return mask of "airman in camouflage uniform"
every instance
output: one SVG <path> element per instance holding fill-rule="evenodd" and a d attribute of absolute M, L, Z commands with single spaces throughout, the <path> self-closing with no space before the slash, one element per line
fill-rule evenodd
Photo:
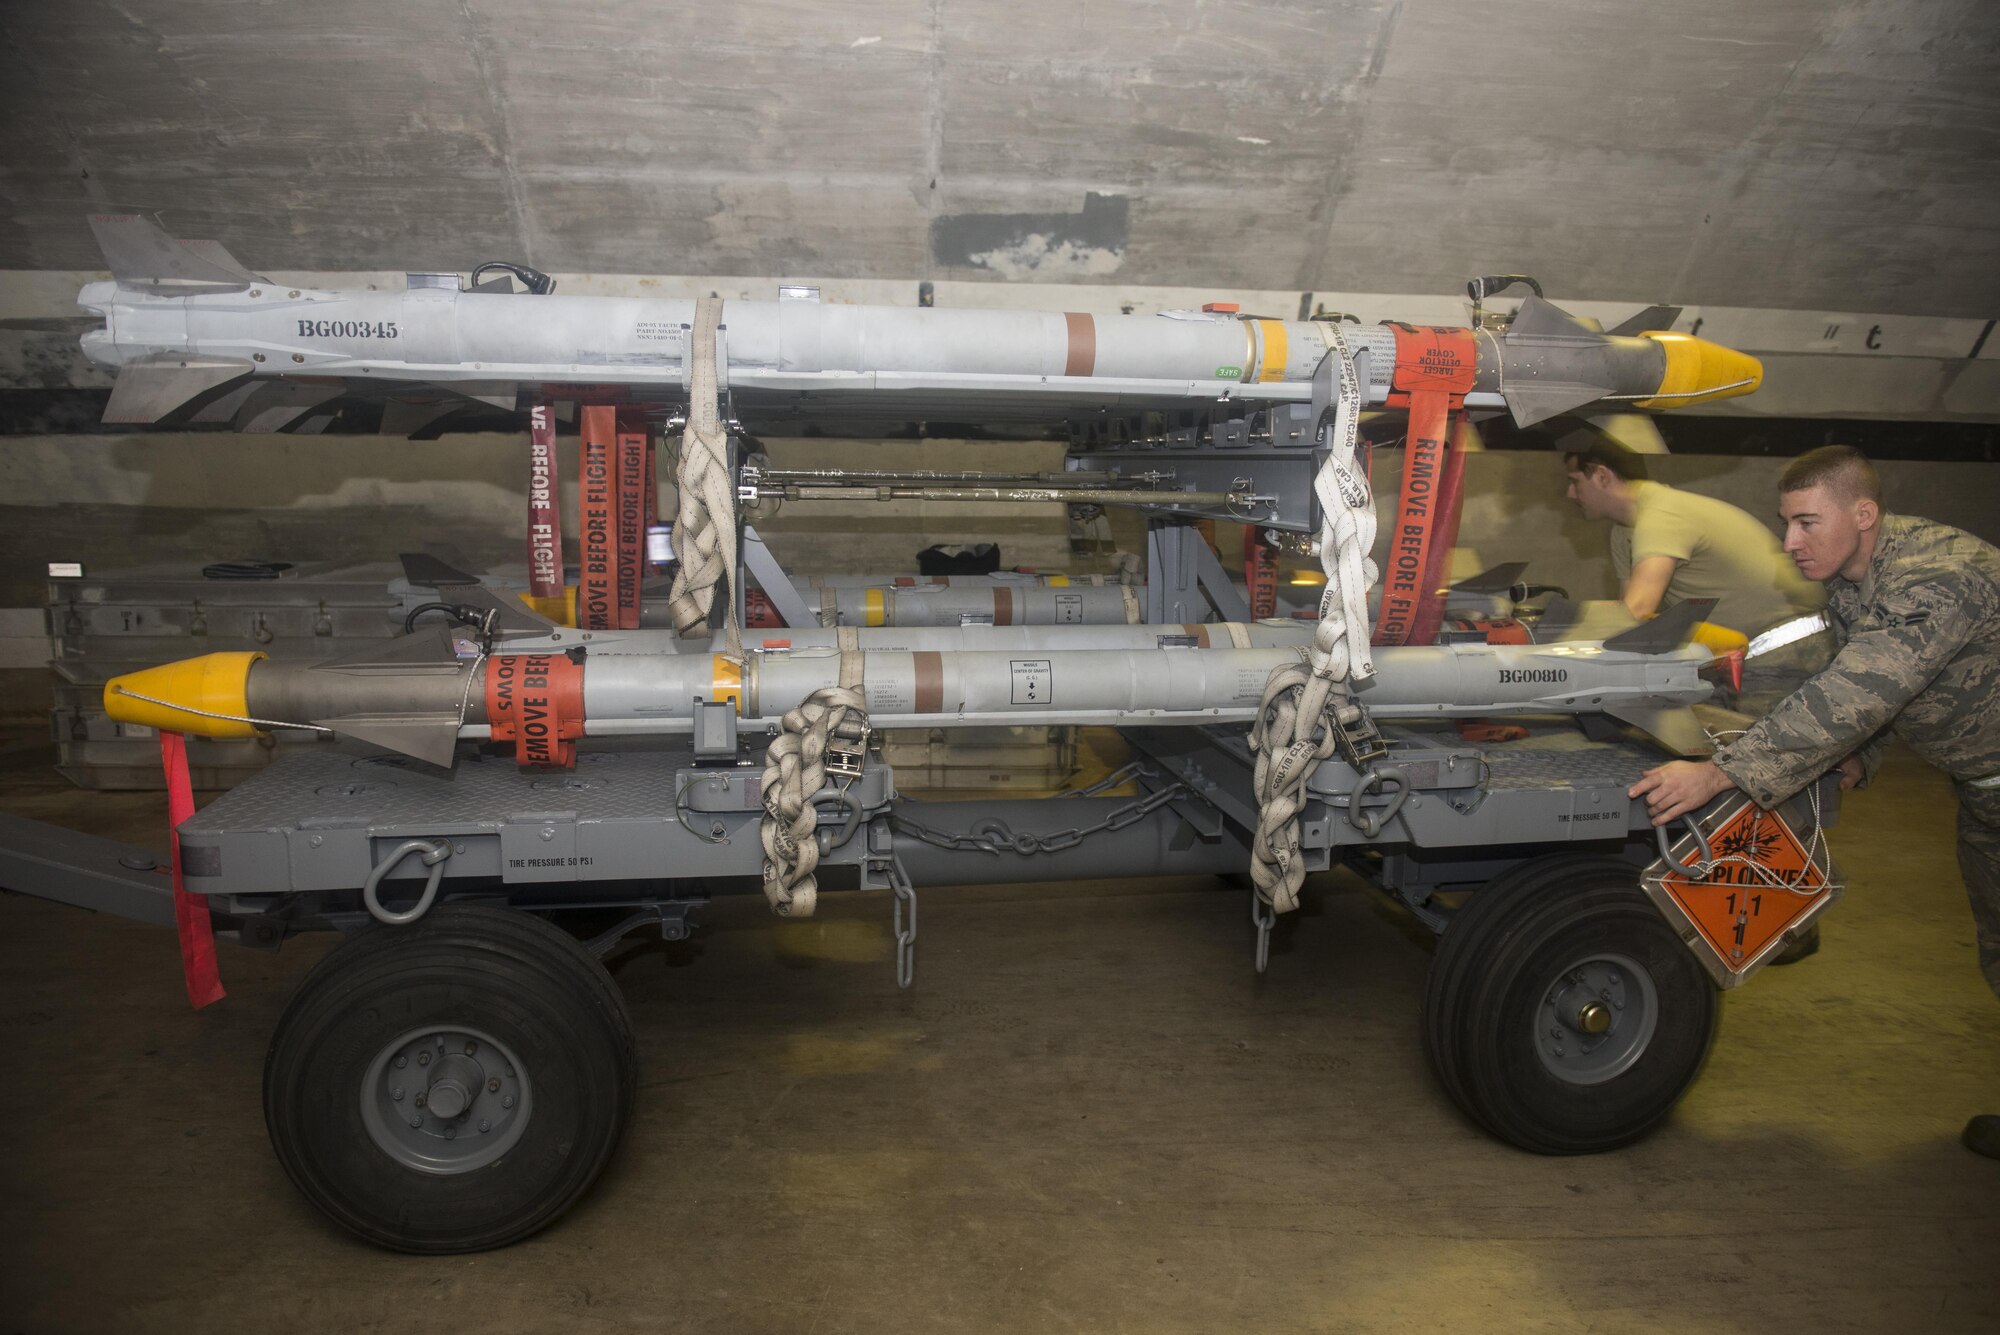
<path fill-rule="evenodd" d="M 1872 466 L 1850 449 L 1831 447 L 1801 457 L 1781 482 L 1781 507 L 1787 518 L 1786 548 L 1807 575 L 1825 582 L 1839 652 L 1832 662 L 1706 763 L 1676 762 L 1649 772 L 1631 791 L 1646 798 L 1655 823 L 1663 823 L 1735 785 L 1764 807 L 1773 807 L 1836 766 L 1847 788 L 1872 778 L 1891 730 L 1925 760 L 1951 775 L 1958 798 L 1958 857 L 1976 923 L 1980 966 L 1993 991 L 2000 995 L 2000 550 L 1960 530 L 1920 518 L 1880 513 Z M 1967 1125 L 1964 1141 L 1982 1154 L 2000 1158 L 2000 1116 L 1985 1115 Z M 1865 483 L 1854 496 L 1841 496 L 1842 476 Z"/>

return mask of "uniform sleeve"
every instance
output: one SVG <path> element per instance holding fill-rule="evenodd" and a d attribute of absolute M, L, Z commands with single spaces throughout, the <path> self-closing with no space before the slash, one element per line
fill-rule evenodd
<path fill-rule="evenodd" d="M 1852 631 L 1829 667 L 1809 679 L 1735 742 L 1716 750 L 1714 763 L 1764 808 L 1777 805 L 1850 754 L 1859 752 L 1868 775 L 1879 762 L 1883 730 L 1975 634 L 1987 601 L 1960 572 L 1932 571 L 1880 600 L 1881 625 Z"/>
<path fill-rule="evenodd" d="M 1646 506 L 1636 516 L 1632 531 L 1629 559 L 1633 565 L 1651 556 L 1665 556 L 1682 563 L 1693 556 L 1702 538 L 1701 527 L 1694 517 L 1676 504 L 1667 501 Z"/>

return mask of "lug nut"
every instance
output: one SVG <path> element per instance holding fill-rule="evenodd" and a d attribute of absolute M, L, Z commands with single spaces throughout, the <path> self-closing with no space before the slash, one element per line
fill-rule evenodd
<path fill-rule="evenodd" d="M 408 1061 L 406 1056 L 400 1055 L 394 1059 L 394 1066 L 399 1069 L 406 1068 Z"/>
<path fill-rule="evenodd" d="M 454 1139 L 456 1134 L 456 1128 L 452 1126 L 446 1126 L 443 1133 L 446 1139 Z"/>
<path fill-rule="evenodd" d="M 468 1040 L 464 1047 L 464 1055 L 471 1056 L 475 1054 L 478 1046 L 476 1042 Z"/>
<path fill-rule="evenodd" d="M 418 1061 L 420 1066 L 427 1066 L 431 1060 L 431 1054 L 427 1051 L 418 1054 Z"/>
<path fill-rule="evenodd" d="M 489 1092 L 495 1093 L 499 1092 L 502 1084 L 498 1076 L 489 1079 L 487 1086 Z"/>
<path fill-rule="evenodd" d="M 510 1109 L 514 1106 L 515 1101 L 514 1096 L 510 1094 L 502 1097 L 502 1107 Z"/>
<path fill-rule="evenodd" d="M 404 1091 L 402 1087 L 396 1086 L 391 1089 L 391 1096 L 393 1101 L 401 1101 L 404 1096 Z"/>
<path fill-rule="evenodd" d="M 415 1097 L 413 1101 L 415 1106 L 420 1108 L 425 1106 L 426 1099 L 424 1094 L 420 1092 Z"/>
<path fill-rule="evenodd" d="M 478 1129 L 482 1133 L 490 1131 L 491 1127 L 490 1119 L 481 1119 L 478 1125 Z"/>
<path fill-rule="evenodd" d="M 420 1129 L 422 1126 L 422 1118 L 418 1116 L 412 1116 L 409 1120 L 409 1125 L 414 1129 Z"/>

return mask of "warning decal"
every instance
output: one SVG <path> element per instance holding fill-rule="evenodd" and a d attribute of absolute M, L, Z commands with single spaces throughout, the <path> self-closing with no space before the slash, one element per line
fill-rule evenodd
<path fill-rule="evenodd" d="M 1829 881 L 1825 864 L 1814 862 L 1800 838 L 1780 816 L 1746 801 L 1708 832 L 1711 860 L 1704 876 L 1697 881 L 1659 863 L 1646 879 L 1649 889 L 1671 901 L 1670 918 L 1681 918 L 1715 954 L 1715 964 L 1736 977 L 1778 942 L 1783 933 L 1832 900 L 1838 888 Z M 1700 853 L 1690 836 L 1676 846 L 1675 856 L 1693 866 Z"/>

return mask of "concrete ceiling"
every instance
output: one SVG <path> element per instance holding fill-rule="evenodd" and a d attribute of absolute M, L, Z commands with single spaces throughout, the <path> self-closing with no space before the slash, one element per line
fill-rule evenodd
<path fill-rule="evenodd" d="M 179 236 L 215 236 L 254 267 L 277 270 L 463 269 L 484 258 L 518 258 L 550 271 L 1181 283 L 1360 292 L 1456 292 L 1473 272 L 1534 272 L 1554 291 L 1604 299 L 1987 318 L 2000 306 L 2000 10 L 1989 0 L 1572 0 L 1296 0 L 1217 2 L 766 0 L 679 6 L 630 0 L 64 0 L 8 0 L 0 17 L 0 270 L 80 270 L 100 264 L 81 215 L 90 210 L 159 211 Z"/>

